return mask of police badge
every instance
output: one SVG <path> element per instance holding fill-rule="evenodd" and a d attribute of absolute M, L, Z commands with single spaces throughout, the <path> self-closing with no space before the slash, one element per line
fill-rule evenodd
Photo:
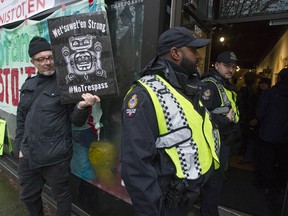
<path fill-rule="evenodd" d="M 207 89 L 203 92 L 202 96 L 203 100 L 209 100 L 209 99 L 211 95 L 211 90 L 209 89 Z"/>
<path fill-rule="evenodd" d="M 134 94 L 129 100 L 127 104 L 126 113 L 126 115 L 124 116 L 131 118 L 132 116 L 133 118 L 137 110 L 136 105 L 137 107 L 138 101 L 137 94 Z"/>

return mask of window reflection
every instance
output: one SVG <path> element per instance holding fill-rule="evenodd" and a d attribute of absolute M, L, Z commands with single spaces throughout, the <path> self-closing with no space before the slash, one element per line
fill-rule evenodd
<path fill-rule="evenodd" d="M 80 130 L 74 127 L 74 153 L 71 165 L 71 171 L 79 177 L 125 201 L 130 202 L 129 196 L 121 184 L 121 180 L 119 172 L 119 158 L 121 117 L 121 107 L 124 96 L 132 84 L 137 74 L 141 69 L 142 40 L 144 13 L 144 0 L 112 1 L 106 1 L 108 7 L 107 12 L 111 40 L 116 74 L 120 93 L 118 97 L 105 99 L 101 99 L 101 108 L 97 108 L 103 112 L 99 123 L 101 126 L 96 133 L 91 128 Z"/>

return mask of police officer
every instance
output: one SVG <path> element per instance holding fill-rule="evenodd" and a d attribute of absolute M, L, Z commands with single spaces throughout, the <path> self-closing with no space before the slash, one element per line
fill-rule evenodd
<path fill-rule="evenodd" d="M 210 116 L 197 97 L 197 92 L 193 83 L 197 82 L 199 76 L 197 68 L 201 57 L 197 49 L 208 44 L 211 40 L 205 39 L 197 39 L 186 27 L 174 27 L 164 32 L 160 37 L 158 43 L 158 55 L 146 67 L 140 74 L 141 79 L 137 80 L 125 97 L 122 109 L 121 170 L 121 175 L 132 202 L 136 215 L 143 216 L 151 215 L 155 216 L 164 215 L 171 215 L 186 216 L 191 206 L 199 196 L 200 188 L 206 181 L 215 168 L 219 167 L 219 133 L 210 120 Z"/>
<path fill-rule="evenodd" d="M 201 215 L 206 216 L 218 216 L 218 205 L 224 179 L 224 172 L 227 167 L 229 158 L 230 146 L 232 144 L 239 133 L 239 111 L 236 102 L 237 96 L 236 91 L 231 81 L 235 73 L 237 64 L 237 57 L 232 51 L 226 51 L 218 54 L 214 69 L 208 73 L 202 81 L 203 82 L 201 100 L 203 104 L 211 113 L 213 121 L 216 123 L 219 129 L 221 142 L 220 155 L 220 169 L 214 172 L 212 176 L 204 186 L 202 196 Z"/>

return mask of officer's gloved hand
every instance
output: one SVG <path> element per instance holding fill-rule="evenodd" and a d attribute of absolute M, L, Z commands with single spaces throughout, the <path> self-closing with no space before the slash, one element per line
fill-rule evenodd
<path fill-rule="evenodd" d="M 199 192 L 189 191 L 186 192 L 182 195 L 180 203 L 180 207 L 189 206 L 187 207 L 192 208 L 197 199 L 199 198 L 200 194 Z"/>
<path fill-rule="evenodd" d="M 181 204 L 182 197 L 185 191 L 186 187 L 185 182 L 184 183 L 183 179 L 173 179 L 170 184 L 170 186 L 166 196 L 165 202 L 165 206 L 168 208 L 176 208 L 180 206 Z"/>

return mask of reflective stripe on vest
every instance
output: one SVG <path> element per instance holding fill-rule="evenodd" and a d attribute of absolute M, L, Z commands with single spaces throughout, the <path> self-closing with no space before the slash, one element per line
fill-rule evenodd
<path fill-rule="evenodd" d="M 218 157 L 219 151 L 219 134 L 218 130 L 214 129 L 209 118 L 209 113 L 206 111 L 204 119 L 195 109 L 191 102 L 176 91 L 172 86 L 159 76 L 151 75 L 140 78 L 142 79 L 137 81 L 147 90 L 153 102 L 155 108 L 159 130 L 159 136 L 156 141 L 156 148 L 165 148 L 165 150 L 172 160 L 176 168 L 176 175 L 180 178 L 195 179 L 207 172 L 211 166 L 212 161 L 216 162 L 216 169 L 219 165 L 219 161 Z"/>
<path fill-rule="evenodd" d="M 209 77 L 202 80 L 203 82 L 207 82 L 209 81 L 213 83 L 214 83 L 218 90 L 221 100 L 221 107 L 215 108 L 215 109 L 211 111 L 211 113 L 220 114 L 226 115 L 229 111 L 231 106 L 233 112 L 232 120 L 235 124 L 236 123 L 239 121 L 239 111 L 236 104 L 237 95 L 236 92 L 228 90 L 214 78 L 213 77 Z"/>

